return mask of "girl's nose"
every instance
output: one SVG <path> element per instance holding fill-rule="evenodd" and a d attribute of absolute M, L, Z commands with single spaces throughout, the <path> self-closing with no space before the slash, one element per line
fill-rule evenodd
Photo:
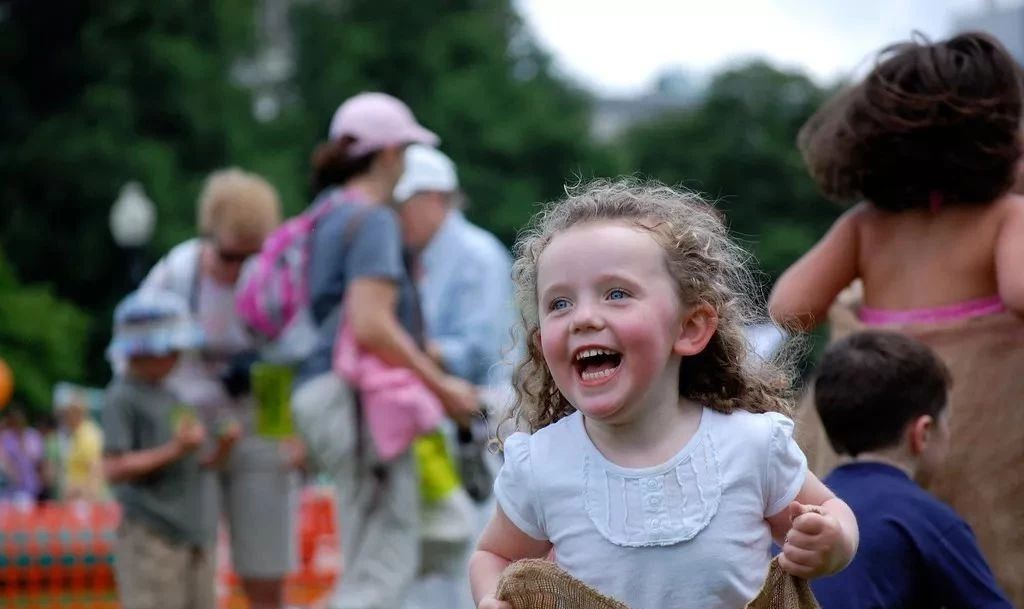
<path fill-rule="evenodd" d="M 600 330 L 604 327 L 604 322 L 598 311 L 591 305 L 581 303 L 576 306 L 571 322 L 570 332 L 575 333 Z"/>

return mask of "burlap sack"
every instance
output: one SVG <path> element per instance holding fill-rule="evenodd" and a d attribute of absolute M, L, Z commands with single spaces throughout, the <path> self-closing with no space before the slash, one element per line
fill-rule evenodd
<path fill-rule="evenodd" d="M 992 567 L 999 582 L 1015 605 L 1024 607 L 1024 322 L 1008 313 L 939 324 L 890 326 L 885 328 L 907 334 L 930 346 L 949 367 L 954 381 L 950 396 L 952 443 L 949 458 L 937 478 L 927 487 L 965 518 L 975 532 L 982 550 Z M 839 461 L 828 441 L 814 405 L 812 392 L 808 389 L 802 397 L 796 415 L 796 439 L 807 455 L 811 469 L 820 476 L 827 474 Z M 855 289 L 842 294 L 829 313 L 831 339 L 835 340 L 865 328 L 856 317 L 859 296 Z"/>
<path fill-rule="evenodd" d="M 499 582 L 496 598 L 510 603 L 514 609 L 630 609 L 627 605 L 606 596 L 568 574 L 554 563 L 546 560 L 522 560 L 512 564 L 505 572 Z M 786 574 L 778 565 L 777 560 L 773 560 L 764 585 L 756 598 L 746 605 L 744 609 L 820 609 L 806 581 Z M 692 609 L 688 608 L 662 608 L 667 609 Z"/>

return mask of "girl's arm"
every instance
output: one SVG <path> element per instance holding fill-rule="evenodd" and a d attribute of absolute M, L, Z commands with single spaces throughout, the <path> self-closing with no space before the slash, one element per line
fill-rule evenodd
<path fill-rule="evenodd" d="M 419 349 L 413 339 L 400 324 L 394 313 L 399 290 L 391 280 L 360 277 L 353 279 L 346 289 L 344 310 L 352 326 L 356 341 L 362 346 L 390 364 L 407 368 L 416 373 L 441 400 L 450 416 L 461 424 L 466 424 L 479 410 L 479 402 L 472 386 L 444 373 L 428 355 Z"/>
<path fill-rule="evenodd" d="M 859 531 L 855 516 L 848 506 L 838 498 L 811 472 L 807 472 L 807 478 L 793 503 L 785 510 L 767 519 L 776 542 L 782 549 L 779 559 L 780 565 L 788 573 L 806 579 L 810 579 L 838 572 L 852 560 L 859 542 Z"/>
<path fill-rule="evenodd" d="M 510 605 L 496 600 L 495 596 L 499 579 L 504 570 L 513 562 L 521 559 L 546 557 L 550 552 L 552 546 L 549 541 L 535 539 L 525 534 L 505 515 L 500 506 L 497 506 L 493 517 L 487 525 L 480 538 L 477 549 L 471 557 L 469 565 L 469 575 L 474 600 L 480 609 L 510 609 Z"/>
<path fill-rule="evenodd" d="M 1013 196 L 1008 207 L 1008 213 L 1001 226 L 996 240 L 996 269 L 999 294 L 1006 307 L 1020 316 L 1024 316 L 1024 275 L 1021 271 L 1021 261 L 1024 261 L 1024 197 Z"/>
<path fill-rule="evenodd" d="M 811 330 L 825 320 L 829 308 L 838 294 L 858 277 L 858 222 L 866 207 L 862 203 L 841 216 L 822 239 L 783 274 L 776 283 L 769 300 L 768 306 L 771 317 L 786 329 L 802 331 Z"/>

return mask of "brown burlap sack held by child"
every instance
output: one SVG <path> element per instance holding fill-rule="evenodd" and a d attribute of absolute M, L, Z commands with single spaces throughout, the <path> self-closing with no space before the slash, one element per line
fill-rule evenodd
<path fill-rule="evenodd" d="M 933 349 L 949 368 L 954 382 L 949 397 L 951 448 L 948 458 L 937 478 L 927 485 L 928 490 L 953 507 L 970 525 L 999 582 L 1015 606 L 1024 607 L 1024 321 L 1010 313 L 1005 313 L 938 324 L 899 325 L 876 327 L 899 332 L 917 339 Z M 821 478 L 840 462 L 828 440 L 813 402 L 813 393 L 808 389 L 802 397 L 795 414 L 796 424 L 795 438 L 808 457 L 809 468 Z M 836 340 L 865 328 L 856 315 L 861 299 L 856 284 L 839 296 L 829 313 L 830 340 Z"/>
<path fill-rule="evenodd" d="M 533 559 L 514 562 L 503 574 L 498 585 L 497 598 L 511 604 L 514 609 L 631 609 L 624 604 L 601 593 L 573 577 L 552 562 L 545 560 Z M 778 565 L 778 561 L 773 559 L 764 585 L 756 598 L 746 605 L 745 609 L 820 609 L 806 581 L 786 574 Z M 704 609 L 700 608 L 666 608 L 661 609 Z"/>

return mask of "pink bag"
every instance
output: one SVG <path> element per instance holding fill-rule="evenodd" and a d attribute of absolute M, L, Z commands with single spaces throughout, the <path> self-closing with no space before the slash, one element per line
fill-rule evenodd
<path fill-rule="evenodd" d="M 389 365 L 376 356 L 362 349 L 357 343 L 349 323 L 343 319 L 334 346 L 333 370 L 350 384 L 358 393 L 366 422 L 378 455 L 385 462 L 398 456 L 410 447 L 416 437 L 435 430 L 444 418 L 444 410 L 438 397 L 428 389 L 418 375 L 408 369 Z"/>
<path fill-rule="evenodd" d="M 310 249 L 316 224 L 339 205 L 356 198 L 349 192 L 336 188 L 324 193 L 310 209 L 285 222 L 268 236 L 258 254 L 246 264 L 236 288 L 236 310 L 239 317 L 250 331 L 267 343 L 266 355 L 279 363 L 297 363 L 307 358 L 316 344 L 317 326 L 309 310 L 308 270 Z"/>

